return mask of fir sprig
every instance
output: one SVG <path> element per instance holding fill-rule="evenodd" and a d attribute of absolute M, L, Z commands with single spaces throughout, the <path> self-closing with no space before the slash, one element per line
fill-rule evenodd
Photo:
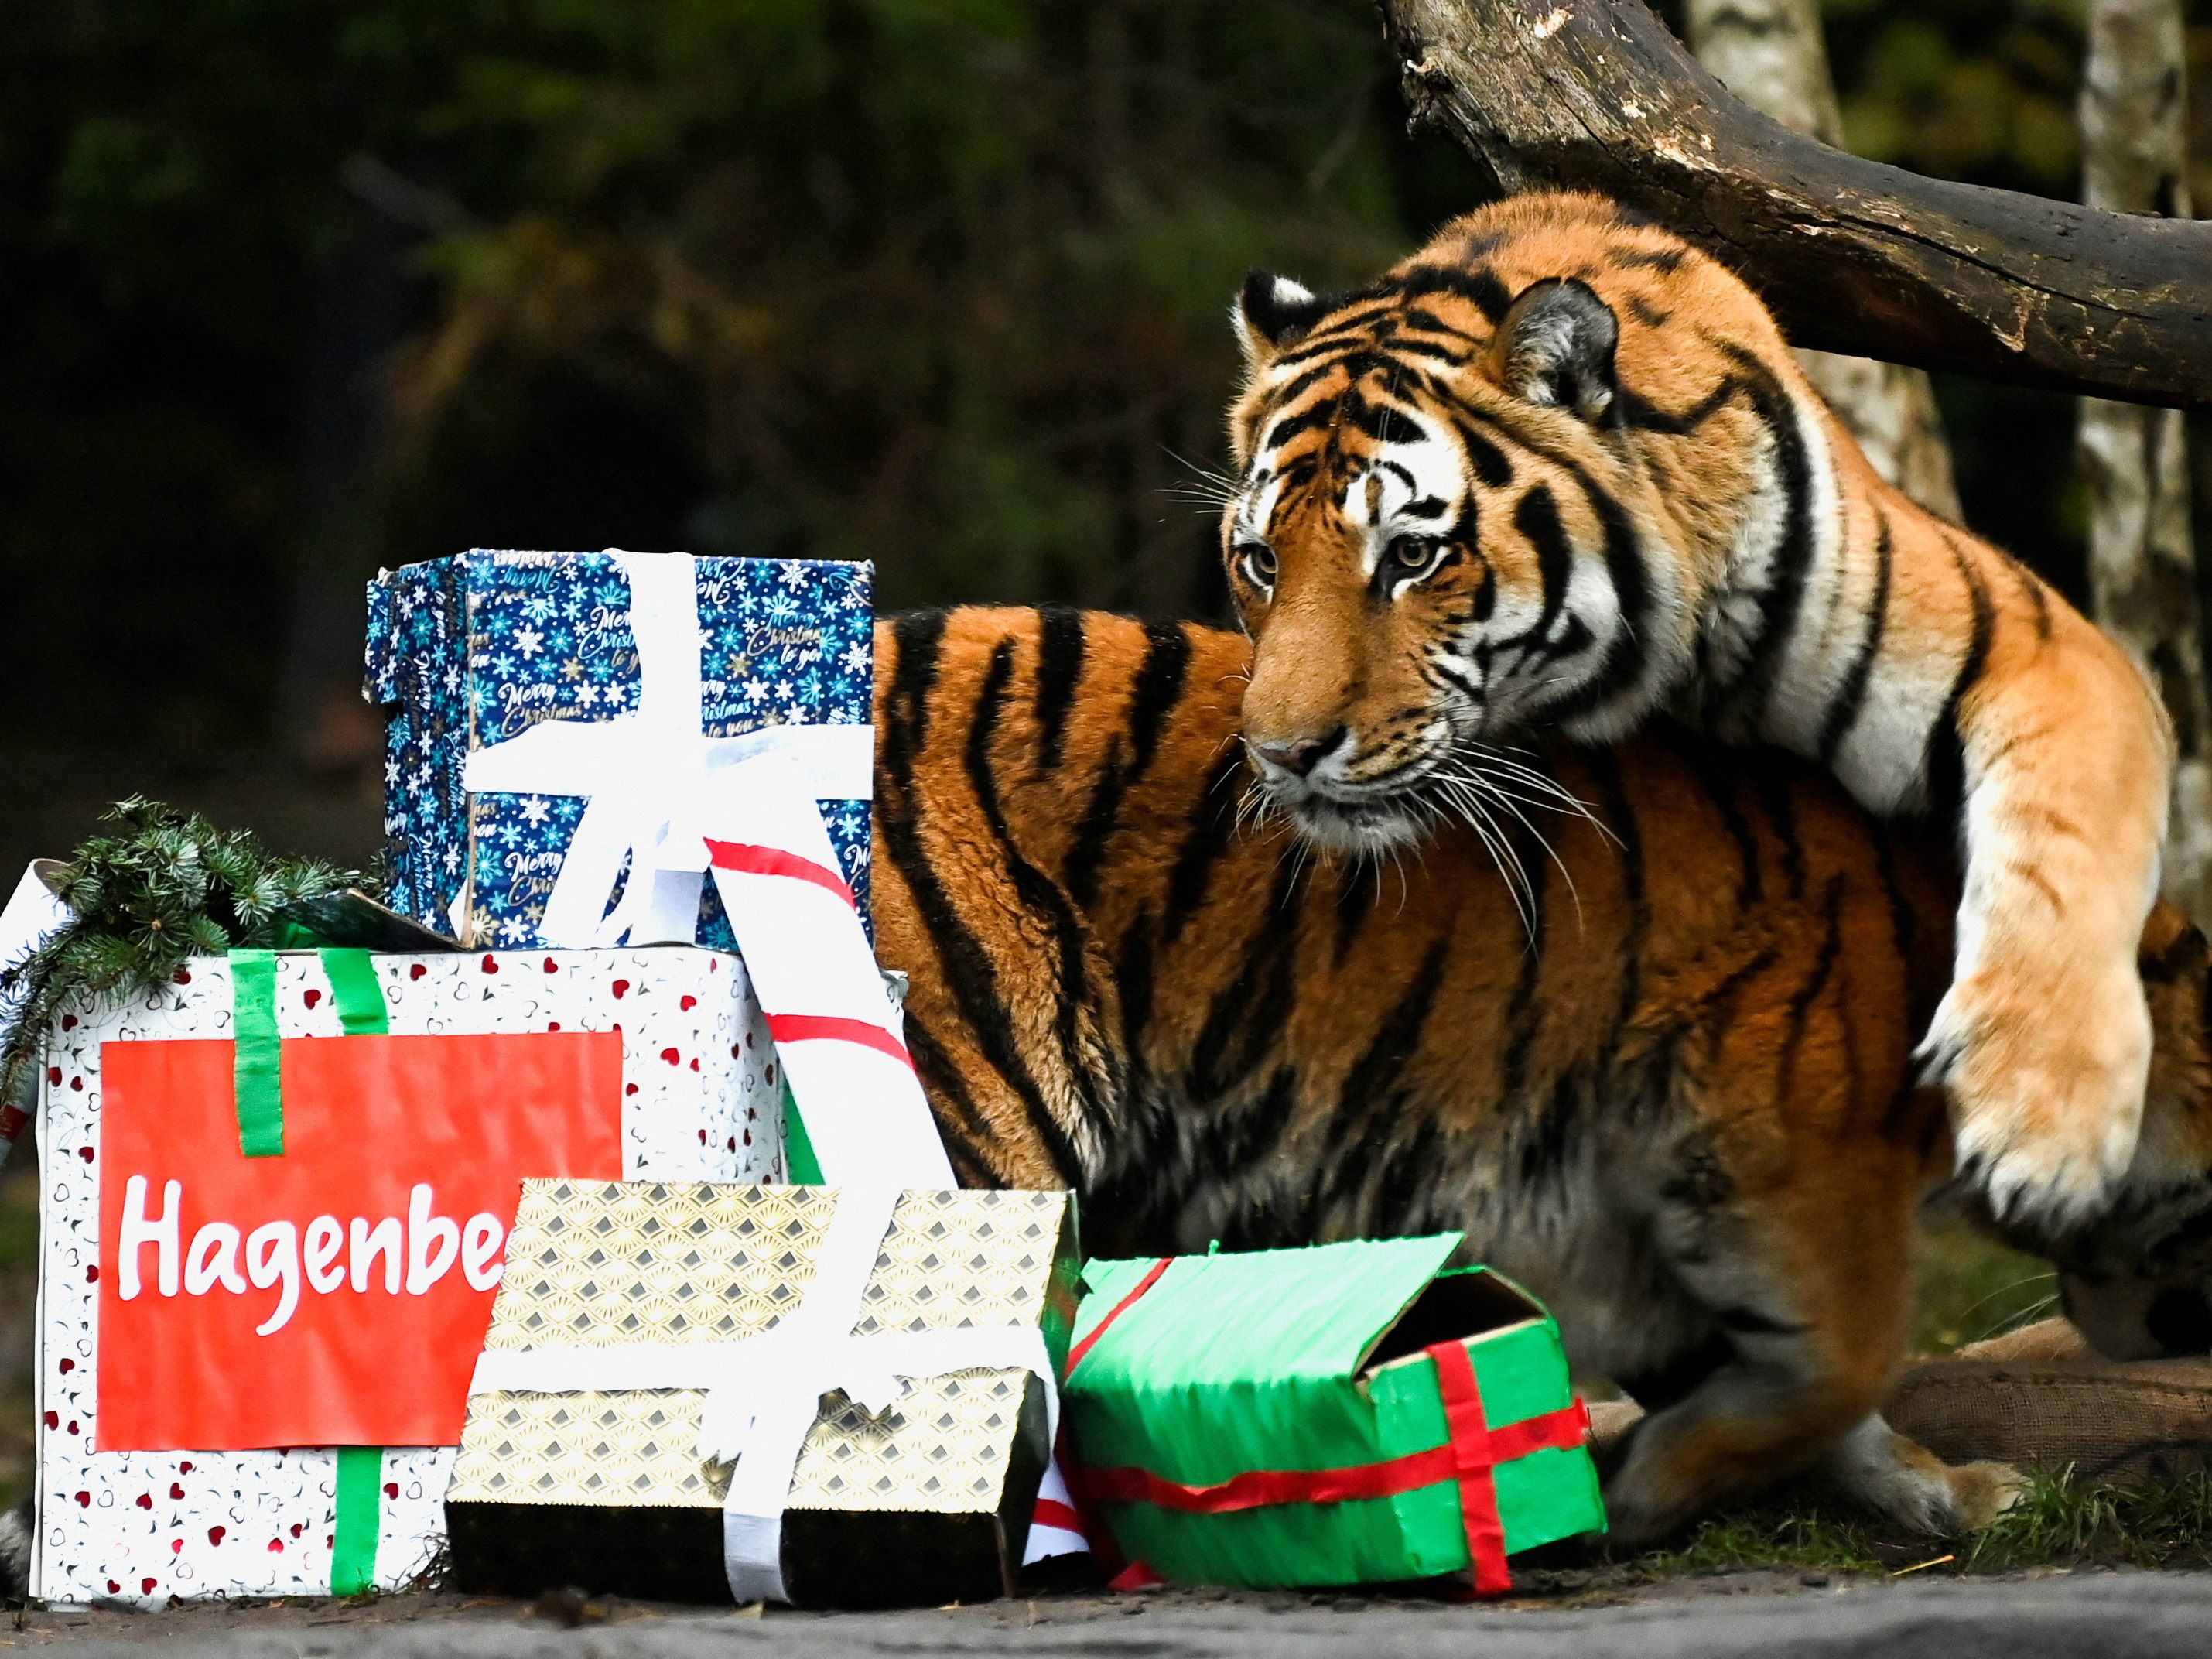
<path fill-rule="evenodd" d="M 84 993 L 108 1005 L 170 983 L 188 957 L 276 943 L 276 920 L 286 906 L 365 884 L 363 876 L 315 860 L 270 854 L 250 832 L 221 830 L 200 816 L 135 795 L 109 809 L 102 818 L 122 825 L 120 832 L 88 839 L 62 868 L 58 894 L 74 917 L 27 959 L 0 975 L 0 996 L 15 1006 L 0 1037 L 0 1100 L 13 1099 L 27 1068 L 35 1065 L 45 1031 L 65 1003 Z"/>

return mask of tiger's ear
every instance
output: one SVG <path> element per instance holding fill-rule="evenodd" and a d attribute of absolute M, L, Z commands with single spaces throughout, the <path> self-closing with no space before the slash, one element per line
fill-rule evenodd
<path fill-rule="evenodd" d="M 1615 353 L 1620 331 L 1615 314 L 1590 287 L 1578 279 L 1548 278 L 1527 287 L 1510 307 L 1490 347 L 1489 367 L 1492 377 L 1507 391 L 1536 404 L 1568 409 L 1591 423 L 1600 421 L 1616 403 Z"/>
<path fill-rule="evenodd" d="M 1248 373 L 1256 373 L 1295 343 L 1328 312 L 1332 302 L 1292 280 L 1255 269 L 1248 274 L 1231 311 Z"/>

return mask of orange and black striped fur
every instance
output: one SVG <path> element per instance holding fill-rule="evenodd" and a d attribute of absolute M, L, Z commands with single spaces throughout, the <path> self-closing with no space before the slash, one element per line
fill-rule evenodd
<path fill-rule="evenodd" d="M 1667 711 L 1729 742 L 1771 744 L 1817 761 L 1877 814 L 1934 810 L 1956 823 L 1966 852 L 1952 980 L 1919 1043 L 1929 1074 L 1947 1081 L 1961 1165 L 1997 1209 L 2041 1209 L 2051 1224 L 2096 1208 L 2130 1163 L 2149 1054 L 2148 1023 L 2132 966 L 2164 836 L 2170 740 L 2157 696 L 2125 654 L 2021 566 L 1884 483 L 1802 377 L 1759 301 L 1722 264 L 1596 196 L 1535 194 L 1469 214 L 1366 289 L 1330 299 L 1255 273 L 1237 307 L 1249 377 L 1230 414 L 1238 473 L 1224 482 L 1222 538 L 1233 590 L 1258 652 L 1242 725 L 1276 801 L 1316 842 L 1366 852 L 1416 841 L 1439 812 L 1504 823 L 1517 785 L 1506 743 L 1610 741 Z"/>
<path fill-rule="evenodd" d="M 1633 1540 L 1662 1532 L 1708 1503 L 1816 1460 L 1899 1519 L 1938 1529 L 1984 1518 L 2008 1490 L 2002 1470 L 1943 1470 L 1873 1417 L 1905 1339 L 1915 1210 L 1951 1168 L 1941 1097 L 1912 1085 L 1911 1044 L 1944 988 L 1956 886 L 1942 836 L 1879 823 L 1810 766 L 1729 750 L 1667 724 L 1612 748 L 1553 747 L 1528 763 L 1591 808 L 1548 823 L 1555 861 L 1516 823 L 1532 890 L 1520 900 L 1468 827 L 1445 825 L 1397 860 L 1318 856 L 1278 817 L 1252 815 L 1255 778 L 1237 732 L 1250 647 L 1236 634 L 1051 609 L 915 614 L 878 626 L 875 920 L 881 960 L 911 975 L 906 1037 L 964 1182 L 1079 1188 L 1088 1249 L 1107 1254 L 1268 1246 L 1463 1229 L 1469 1253 L 1532 1286 L 1556 1310 L 1577 1370 L 1619 1381 L 1650 1410 L 1607 1487 L 1616 1530 Z M 2161 1035 L 2146 1135 L 2115 1203 L 2062 1233 L 2017 1220 L 2010 1236 L 2075 1267 L 2117 1315 L 2106 1339 L 2142 1347 L 2205 1330 L 2212 1130 L 2202 1036 L 2205 942 L 2161 909 L 2145 939 Z"/>

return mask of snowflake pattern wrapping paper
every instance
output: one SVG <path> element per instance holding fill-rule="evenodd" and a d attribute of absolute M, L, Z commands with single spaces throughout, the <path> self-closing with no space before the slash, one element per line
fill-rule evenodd
<path fill-rule="evenodd" d="M 642 684 L 628 574 L 617 554 L 476 551 L 382 573 L 370 586 L 365 695 L 387 715 L 385 824 L 394 908 L 474 945 L 510 949 L 544 943 L 538 925 L 586 803 L 573 794 L 469 793 L 463 783 L 467 758 L 547 720 L 599 722 L 635 712 Z M 728 738 L 780 725 L 866 726 L 872 715 L 872 566 L 865 563 L 702 557 L 696 560 L 702 735 Z M 867 916 L 868 802 L 823 801 L 823 819 L 864 921 Z M 697 941 L 713 949 L 733 949 L 734 940 L 710 883 L 702 895 Z"/>
<path fill-rule="evenodd" d="M 231 967 L 224 959 L 194 959 L 170 990 L 107 1010 L 64 1012 L 48 1036 L 38 1140 L 42 1180 L 37 1444 L 39 1514 L 31 1593 L 60 1603 L 104 1601 L 158 1605 L 168 1598 L 329 1594 L 337 1534 L 337 1453 L 330 1448 L 213 1452 L 100 1452 L 97 1410 L 102 1044 L 137 1040 L 229 1037 L 234 1019 Z M 393 1035 L 619 1030 L 623 1038 L 622 1163 L 626 1177 L 754 1182 L 783 1180 L 780 1067 L 751 985 L 736 957 L 682 946 L 633 951 L 380 956 L 373 962 Z M 441 1549 L 453 1447 L 384 1449 L 374 1582 L 382 1589 L 410 1583 Z M 318 956 L 305 951 L 276 957 L 276 1006 L 285 1038 L 339 1036 L 337 1002 Z M 277 1379 L 238 1377 L 229 1387 L 276 1386 Z"/>

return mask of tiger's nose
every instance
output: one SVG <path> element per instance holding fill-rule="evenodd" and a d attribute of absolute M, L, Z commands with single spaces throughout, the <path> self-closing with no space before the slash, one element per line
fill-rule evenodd
<path fill-rule="evenodd" d="M 1346 736 L 1347 728 L 1341 725 L 1322 737 L 1297 738 L 1285 743 L 1255 743 L 1254 750 L 1264 761 L 1303 777 L 1310 775 L 1322 758 L 1334 750 Z"/>

